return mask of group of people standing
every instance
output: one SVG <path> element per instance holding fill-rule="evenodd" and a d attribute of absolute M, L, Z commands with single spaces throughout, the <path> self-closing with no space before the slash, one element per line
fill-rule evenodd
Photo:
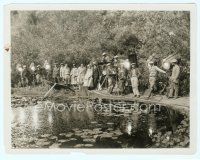
<path fill-rule="evenodd" d="M 45 61 L 43 66 L 37 65 L 37 68 L 33 62 L 28 69 L 25 64 L 24 66 L 18 65 L 17 69 L 21 77 L 21 82 L 22 86 L 31 85 L 37 85 L 43 84 L 44 80 L 50 80 L 56 83 L 62 83 L 66 85 L 78 86 L 80 90 L 82 86 L 90 90 L 99 90 L 106 89 L 111 95 L 114 91 L 119 94 L 123 96 L 126 92 L 127 82 L 129 81 L 131 85 L 132 90 L 134 97 L 140 97 L 139 82 L 142 77 L 140 70 L 136 62 L 132 62 L 128 59 L 124 60 L 120 59 L 117 55 L 111 58 L 106 54 L 108 53 L 103 53 L 100 61 L 93 61 L 86 65 L 82 64 L 78 67 L 74 63 L 71 68 L 66 64 L 62 63 L 60 64 L 54 63 L 53 69 L 47 60 Z M 170 89 L 169 92 L 168 97 L 178 97 L 179 80 L 180 72 L 180 67 L 179 67 L 176 59 L 172 59 L 171 64 L 172 66 L 171 75 L 169 78 Z M 149 72 L 149 91 L 147 97 L 150 97 L 155 88 L 157 80 L 157 73 L 160 72 L 166 75 L 166 72 L 158 67 L 153 60 L 149 59 L 147 61 L 147 65 Z"/>

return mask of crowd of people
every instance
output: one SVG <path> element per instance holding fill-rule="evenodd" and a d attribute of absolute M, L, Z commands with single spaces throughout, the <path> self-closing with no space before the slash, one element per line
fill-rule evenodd
<path fill-rule="evenodd" d="M 108 53 L 103 53 L 100 61 L 93 61 L 86 65 L 80 63 L 80 67 L 75 64 L 70 68 L 67 63 L 60 63 L 62 64 L 54 63 L 52 67 L 49 62 L 45 59 L 44 65 L 36 65 L 32 62 L 28 68 L 26 65 L 17 64 L 17 70 L 19 77 L 19 84 L 23 87 L 27 86 L 44 85 L 46 81 L 51 81 L 54 83 L 58 83 L 66 85 L 75 86 L 80 89 L 81 87 L 85 87 L 89 90 L 100 90 L 105 89 L 111 94 L 117 90 L 118 95 L 124 95 L 126 92 L 126 88 L 129 82 L 130 82 L 132 90 L 134 97 L 140 97 L 139 82 L 143 75 L 140 72 L 140 68 L 138 67 L 137 60 L 130 61 L 130 59 L 122 60 L 117 55 L 111 58 L 106 54 Z M 178 98 L 179 86 L 180 68 L 177 62 L 177 59 L 173 59 L 170 61 L 171 69 L 171 75 L 169 78 L 169 88 L 168 97 L 171 98 L 171 97 Z M 160 69 L 152 58 L 149 58 L 146 62 L 146 66 L 149 71 L 149 91 L 147 97 L 150 97 L 156 86 L 158 72 L 166 74 L 165 70 Z"/>

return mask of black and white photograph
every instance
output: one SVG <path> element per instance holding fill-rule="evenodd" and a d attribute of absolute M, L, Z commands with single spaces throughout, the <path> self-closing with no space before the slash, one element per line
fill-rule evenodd
<path fill-rule="evenodd" d="M 118 9 L 112 10 L 106 9 L 86 10 L 39 10 L 10 10 L 10 43 L 5 50 L 10 52 L 11 80 L 11 87 L 10 144 L 12 149 L 133 149 L 143 149 L 182 148 L 190 148 L 190 108 L 190 104 L 191 38 L 191 15 L 189 10 L 123 10 Z"/>

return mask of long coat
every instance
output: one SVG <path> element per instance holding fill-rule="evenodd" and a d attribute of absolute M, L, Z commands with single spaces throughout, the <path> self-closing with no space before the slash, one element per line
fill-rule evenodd
<path fill-rule="evenodd" d="M 77 83 L 78 69 L 76 68 L 72 68 L 70 75 L 71 75 L 71 84 L 75 84 L 73 85 L 77 84 Z"/>
<path fill-rule="evenodd" d="M 78 84 L 83 84 L 86 71 L 86 67 L 79 67 L 78 70 L 78 75 L 77 80 Z"/>
<path fill-rule="evenodd" d="M 89 87 L 93 87 L 93 79 L 92 75 L 93 77 L 93 72 L 92 68 L 88 68 L 85 75 L 84 79 L 84 83 L 83 86 Z"/>

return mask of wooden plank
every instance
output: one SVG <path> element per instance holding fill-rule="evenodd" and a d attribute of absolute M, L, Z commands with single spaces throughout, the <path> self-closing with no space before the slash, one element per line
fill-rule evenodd
<path fill-rule="evenodd" d="M 135 102 L 135 101 L 143 103 L 152 104 L 156 104 L 164 106 L 166 106 L 179 109 L 183 109 L 189 111 L 189 97 L 182 97 L 175 99 L 169 99 L 162 95 L 158 95 L 152 98 L 147 99 L 143 97 L 138 98 L 132 97 L 130 96 L 132 95 L 121 96 L 113 95 L 106 93 L 102 91 L 90 91 L 90 98 L 98 98 L 114 100 L 131 101 Z M 156 99 L 156 97 L 160 97 L 160 99 Z"/>

